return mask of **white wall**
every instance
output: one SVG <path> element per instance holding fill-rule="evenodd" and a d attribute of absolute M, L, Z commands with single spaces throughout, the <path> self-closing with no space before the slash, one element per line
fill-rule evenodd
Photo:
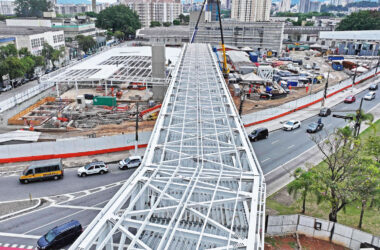
<path fill-rule="evenodd" d="M 16 18 L 12 19 L 6 19 L 6 25 L 9 26 L 25 26 L 42 27 L 51 27 L 51 20 L 41 19 L 23 19 Z"/>

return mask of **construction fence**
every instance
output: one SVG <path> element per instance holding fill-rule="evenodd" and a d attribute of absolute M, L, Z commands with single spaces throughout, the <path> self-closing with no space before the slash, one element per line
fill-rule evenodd
<path fill-rule="evenodd" d="M 42 142 L 22 144 L 6 145 L 0 145 L 0 163 L 24 162 L 27 161 L 42 160 L 58 158 L 66 158 L 77 157 L 100 154 L 119 152 L 134 149 L 136 144 L 135 137 L 135 133 L 123 134 L 111 136 L 107 136 L 96 138 L 76 138 L 50 142 Z M 145 148 L 150 138 L 151 132 L 139 132 L 138 148 Z"/>
<path fill-rule="evenodd" d="M 282 117 L 298 110 L 300 110 L 322 101 L 324 93 L 324 89 L 314 94 L 306 96 L 284 104 L 277 107 L 267 109 L 256 112 L 250 114 L 244 115 L 242 119 L 245 127 L 249 127 L 258 124 L 262 123 Z M 349 78 L 337 84 L 328 88 L 327 93 L 327 98 L 328 98 L 340 92 L 352 87 L 353 79 Z M 374 68 L 360 75 L 355 78 L 355 85 L 358 84 L 375 76 L 376 69 Z M 380 74 L 380 66 L 377 71 L 377 75 Z"/>
<path fill-rule="evenodd" d="M 333 222 L 322 219 L 307 216 L 298 214 L 293 215 L 267 216 L 266 223 L 266 236 L 279 236 L 297 233 L 327 241 L 352 249 L 360 249 L 360 245 L 363 243 L 367 243 L 380 248 L 380 237 L 346 226 Z"/>

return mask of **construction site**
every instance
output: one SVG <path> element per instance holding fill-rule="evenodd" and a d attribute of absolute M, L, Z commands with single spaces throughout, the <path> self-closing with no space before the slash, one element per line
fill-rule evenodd
<path fill-rule="evenodd" d="M 139 130 L 152 129 L 157 116 L 168 85 L 171 78 L 171 73 L 181 52 L 181 48 L 166 48 L 162 46 L 154 47 L 121 47 L 115 48 L 68 68 L 62 72 L 58 72 L 52 77 L 40 79 L 44 81 L 54 82 L 55 95 L 50 96 L 42 99 L 8 119 L 8 125 L 15 126 L 21 126 L 30 130 L 53 134 L 57 137 L 109 135 L 131 132 L 135 130 L 138 122 Z"/>

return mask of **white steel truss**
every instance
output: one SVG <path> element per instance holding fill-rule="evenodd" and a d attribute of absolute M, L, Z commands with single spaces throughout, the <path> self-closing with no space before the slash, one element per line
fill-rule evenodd
<path fill-rule="evenodd" d="M 265 186 L 262 172 L 239 117 L 214 55 L 209 44 L 189 44 L 184 46 L 170 84 L 141 166 L 127 181 L 86 229 L 70 249 L 210 249 L 231 249 L 235 248 L 256 249 L 264 249 L 264 232 Z"/>

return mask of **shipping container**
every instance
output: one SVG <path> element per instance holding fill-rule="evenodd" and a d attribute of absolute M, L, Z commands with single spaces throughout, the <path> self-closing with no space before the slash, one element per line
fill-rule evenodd
<path fill-rule="evenodd" d="M 93 100 L 93 105 L 101 105 L 105 106 L 114 107 L 117 105 L 116 101 L 116 97 L 106 96 L 95 96 Z"/>

